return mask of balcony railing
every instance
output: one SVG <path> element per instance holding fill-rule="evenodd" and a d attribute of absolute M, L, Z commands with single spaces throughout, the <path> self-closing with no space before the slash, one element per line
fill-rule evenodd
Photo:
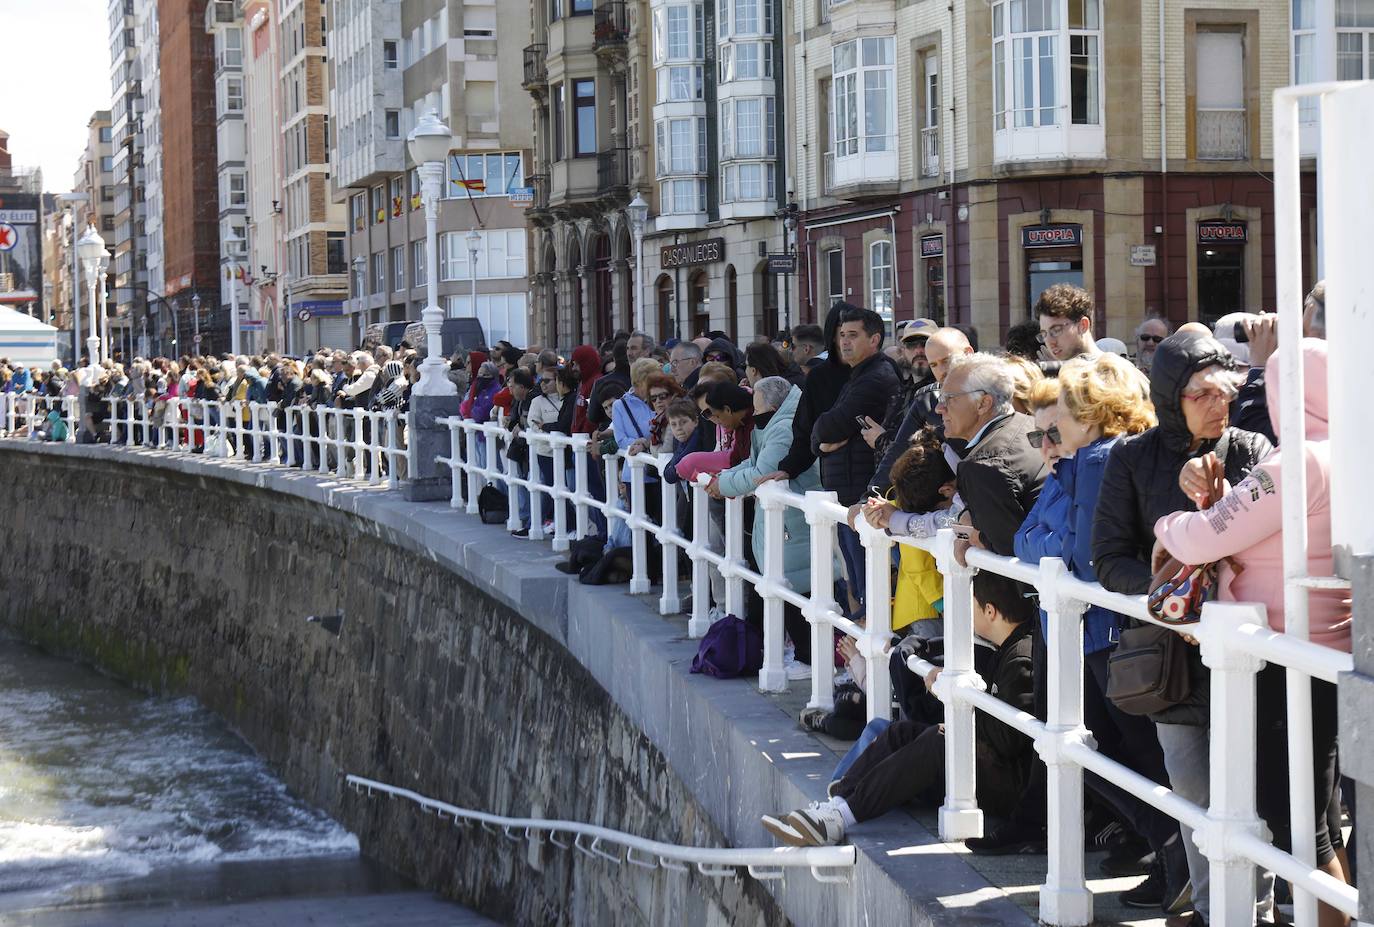
<path fill-rule="evenodd" d="M 1196 115 L 1196 150 L 1198 160 L 1246 160 L 1248 151 L 1248 126 L 1245 108 L 1229 109 L 1208 109 L 1198 108 Z"/>
<path fill-rule="evenodd" d="M 832 192 L 834 184 L 834 155 L 833 151 L 825 151 L 822 157 L 822 193 L 828 195 Z"/>
<path fill-rule="evenodd" d="M 550 201 L 551 179 L 549 173 L 531 175 L 528 179 L 529 185 L 533 190 L 533 201 L 529 208 L 535 210 L 547 210 Z"/>
<path fill-rule="evenodd" d="M 921 129 L 921 177 L 939 177 L 941 172 L 940 163 L 940 142 L 938 125 Z"/>
<path fill-rule="evenodd" d="M 609 150 L 598 153 L 598 192 L 602 194 L 617 192 L 627 187 L 629 182 L 629 165 L 628 148 L 616 147 Z"/>
<path fill-rule="evenodd" d="M 547 86 L 547 65 L 546 61 L 547 45 L 540 42 L 523 48 L 523 79 L 522 86 L 526 89 L 541 88 Z"/>
<path fill-rule="evenodd" d="M 629 28 L 626 0 L 607 0 L 594 8 L 594 37 L 593 46 L 595 50 L 614 47 L 623 47 L 627 40 Z"/>

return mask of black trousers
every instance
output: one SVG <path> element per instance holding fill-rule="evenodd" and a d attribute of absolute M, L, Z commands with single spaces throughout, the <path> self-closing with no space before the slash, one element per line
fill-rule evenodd
<path fill-rule="evenodd" d="M 844 798 L 857 821 L 870 820 L 914 800 L 941 801 L 944 789 L 944 735 L 939 726 L 912 721 L 897 721 L 890 725 L 857 759 L 835 789 L 835 794 Z M 976 756 L 977 796 L 980 807 L 994 815 L 1004 816 L 1010 812 L 1023 784 L 1016 769 L 997 762 L 987 751 L 979 749 Z"/>

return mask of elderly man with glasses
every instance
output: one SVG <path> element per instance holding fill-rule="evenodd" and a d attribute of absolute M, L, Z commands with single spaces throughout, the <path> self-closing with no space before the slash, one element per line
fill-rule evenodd
<path fill-rule="evenodd" d="M 1136 365 L 1142 372 L 1149 373 L 1157 347 L 1169 334 L 1169 325 L 1163 319 L 1156 317 L 1148 317 L 1142 321 L 1135 331 L 1137 348 L 1135 361 Z"/>

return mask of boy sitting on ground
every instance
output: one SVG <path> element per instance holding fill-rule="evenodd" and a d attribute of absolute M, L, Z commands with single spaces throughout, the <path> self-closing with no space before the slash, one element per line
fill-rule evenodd
<path fill-rule="evenodd" d="M 944 789 L 944 726 L 915 721 L 896 721 L 869 746 L 839 781 L 830 783 L 830 798 L 782 816 L 763 816 L 764 827 L 789 846 L 823 846 L 841 843 L 847 829 L 914 800 L 941 801 Z M 990 692 L 1013 708 L 1030 713 L 1032 708 L 1031 621 L 1037 615 L 1034 601 L 1023 596 L 1021 585 L 1013 580 L 984 571 L 973 577 L 974 632 L 996 647 Z M 1031 764 L 1033 748 L 1030 740 L 1004 723 L 985 714 L 976 713 L 976 771 L 978 804 L 991 815 L 1006 816 L 1022 790 Z M 931 687 L 940 671 L 937 667 L 925 680 Z"/>

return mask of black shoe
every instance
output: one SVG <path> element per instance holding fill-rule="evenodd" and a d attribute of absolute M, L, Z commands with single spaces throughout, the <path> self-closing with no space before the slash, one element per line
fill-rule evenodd
<path fill-rule="evenodd" d="M 1133 833 L 1127 832 L 1111 845 L 1108 855 L 1101 862 L 1099 868 L 1102 874 L 1109 877 L 1122 877 L 1148 874 L 1156 855 L 1144 839 Z"/>
<path fill-rule="evenodd" d="M 528 528 L 523 528 L 510 532 L 514 537 L 523 538 L 528 537 L 530 529 Z"/>
<path fill-rule="evenodd" d="M 1043 829 L 1029 827 L 1012 821 L 1007 821 L 995 828 L 984 837 L 967 839 L 964 844 L 971 852 L 978 855 L 1020 855 L 1043 854 L 1047 848 Z"/>
<path fill-rule="evenodd" d="M 1160 909 L 1165 895 L 1163 870 L 1158 860 L 1151 867 L 1145 880 L 1132 889 L 1123 892 L 1118 896 L 1122 906 L 1145 909 Z"/>
<path fill-rule="evenodd" d="M 1188 910 L 1192 900 L 1191 885 L 1183 836 L 1179 834 L 1172 837 L 1157 855 L 1163 857 L 1164 895 L 1161 906 L 1166 914 L 1178 914 Z"/>

